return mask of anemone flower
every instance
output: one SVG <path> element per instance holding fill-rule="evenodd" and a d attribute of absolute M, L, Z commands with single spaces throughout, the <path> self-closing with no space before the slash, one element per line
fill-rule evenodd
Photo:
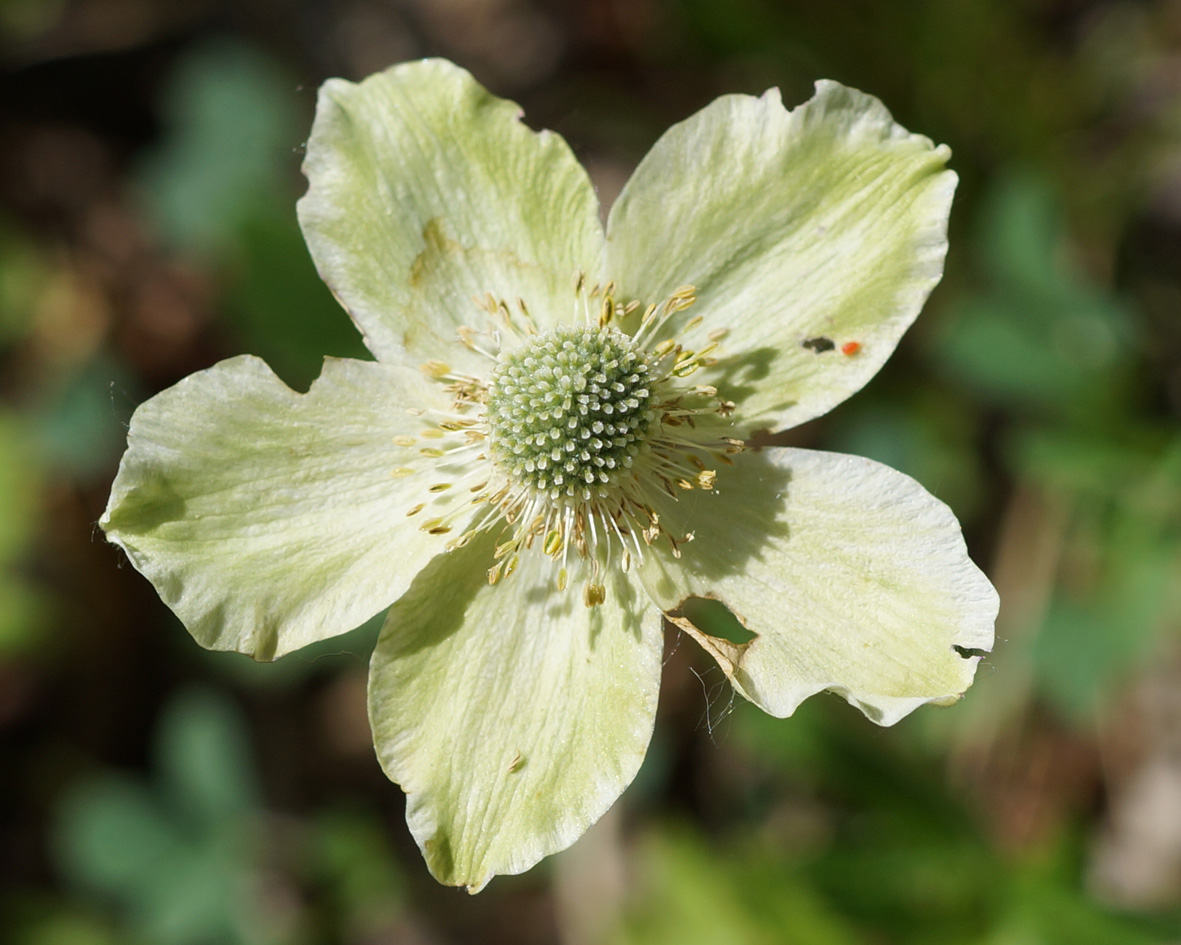
<path fill-rule="evenodd" d="M 361 331 L 375 361 L 329 359 L 308 393 L 294 393 L 258 358 L 237 356 L 187 378 L 138 407 L 102 526 L 203 646 L 269 659 L 348 630 L 389 607 L 371 662 L 369 709 L 376 752 L 387 774 L 407 792 L 407 821 L 437 879 L 478 891 L 496 874 L 520 872 L 572 842 L 608 809 L 635 775 L 653 732 L 666 616 L 707 649 L 741 695 L 779 717 L 823 689 L 838 693 L 882 726 L 925 704 L 954 702 L 992 642 L 997 595 L 967 554 L 955 516 L 911 478 L 861 457 L 750 443 L 756 431 L 782 431 L 829 411 L 879 370 L 941 276 L 955 175 L 944 168 L 949 151 L 901 128 L 878 100 L 833 82 L 819 82 L 813 99 L 788 112 L 777 94 L 724 96 L 661 136 L 614 204 L 604 228 L 592 183 L 561 137 L 522 125 L 519 110 L 446 60 L 402 64 L 357 84 L 332 79 L 322 87 L 304 166 L 310 185 L 297 210 L 316 268 Z M 687 600 L 719 599 L 752 635 L 740 645 L 695 624 Z"/>

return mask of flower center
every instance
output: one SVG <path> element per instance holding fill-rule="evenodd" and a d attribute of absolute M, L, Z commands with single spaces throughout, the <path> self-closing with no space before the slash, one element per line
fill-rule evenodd
<path fill-rule="evenodd" d="M 536 551 L 555 559 L 557 589 L 567 588 L 569 560 L 584 577 L 584 603 L 593 607 L 605 599 L 602 571 L 618 562 L 624 572 L 656 542 L 663 540 L 675 558 L 693 534 L 671 535 L 662 523 L 657 505 L 695 489 L 713 490 L 718 465 L 729 465 L 744 443 L 725 434 L 734 404 L 719 397 L 716 387 L 686 381 L 700 367 L 711 364 L 724 328 L 710 333 L 706 346 L 690 351 L 678 339 L 701 321 L 691 318 L 672 336 L 657 340 L 668 320 L 694 303 L 693 286 L 681 286 L 663 302 L 645 307 L 631 336 L 614 326 L 638 311 L 639 302 L 616 303 L 613 282 L 587 290 L 581 273 L 574 289 L 585 305 L 585 324 L 539 332 L 524 302 L 518 298 L 519 318 L 506 302 L 491 295 L 476 301 L 490 318 L 486 329 L 458 328 L 460 343 L 495 364 L 487 376 L 456 372 L 445 361 L 426 361 L 422 371 L 445 384 L 453 399 L 452 411 L 428 423 L 419 436 L 432 443 L 419 449 L 440 477 L 406 513 L 411 518 L 424 512 L 419 529 L 438 535 L 449 534 L 465 508 L 478 507 L 464 531 L 446 542 L 448 548 L 464 547 L 476 534 L 493 529 L 497 538 L 488 580 L 492 585 L 514 573 L 522 554 Z M 415 446 L 417 436 L 396 437 L 400 446 Z M 415 475 L 408 465 L 395 471 L 396 475 Z M 454 496 L 467 494 L 469 503 L 454 503 Z"/>
<path fill-rule="evenodd" d="M 652 367 L 634 341 L 614 328 L 601 329 L 587 326 L 550 330 L 504 356 L 490 379 L 486 405 L 490 447 L 494 458 L 512 480 L 556 501 L 564 497 L 586 500 L 609 495 L 611 484 L 633 466 L 659 421 Z"/>

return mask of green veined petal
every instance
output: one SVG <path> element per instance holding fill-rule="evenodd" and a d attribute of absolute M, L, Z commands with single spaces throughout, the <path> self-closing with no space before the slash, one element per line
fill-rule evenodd
<path fill-rule="evenodd" d="M 627 577 L 616 570 L 605 576 L 606 597 L 602 605 L 587 607 L 577 583 L 560 592 L 555 589 L 556 562 L 536 550 L 522 555 L 517 570 L 490 587 L 485 572 L 492 563 L 492 536 L 431 564 L 389 613 L 371 663 L 370 717 L 379 758 L 388 775 L 408 793 L 407 820 L 433 874 L 442 882 L 478 891 L 496 874 L 518 873 L 573 842 L 610 807 L 638 770 L 651 735 L 660 674 L 661 624 L 659 613 Z"/>
<path fill-rule="evenodd" d="M 696 285 L 699 302 L 681 317 L 704 316 L 699 334 L 724 328 L 717 379 L 705 379 L 738 405 L 734 419 L 745 433 L 758 428 L 784 429 L 824 413 L 864 385 L 883 364 L 941 276 L 946 247 L 946 226 L 956 175 L 943 169 L 950 151 L 899 127 L 879 100 L 825 80 L 810 101 L 790 112 L 783 109 L 777 89 L 758 97 L 726 95 L 664 134 L 644 159 L 612 210 L 608 226 L 608 269 L 627 294 L 655 303 L 682 283 Z"/>
<path fill-rule="evenodd" d="M 231 359 L 191 376 L 141 405 L 132 417 L 125 453 L 101 524 L 110 540 L 122 547 L 199 642 L 208 648 L 236 650 L 265 660 L 353 628 L 398 597 L 446 539 L 424 532 L 406 512 L 417 502 L 450 497 L 427 493 L 431 483 L 457 472 L 426 456 L 407 438 L 422 426 L 406 409 L 445 405 L 438 391 L 414 370 L 362 361 L 330 360 L 307 394 L 292 392 L 260 359 L 245 356 Z"/>
<path fill-rule="evenodd" d="M 664 509 L 661 523 L 674 534 L 694 533 L 679 560 L 647 555 L 642 572 L 646 586 L 660 605 L 671 610 L 689 596 L 720 598 L 756 636 L 744 645 L 690 631 L 717 659 L 737 689 L 772 715 L 788 716 L 807 696 L 826 689 L 838 692 L 878 724 L 890 725 L 922 703 L 952 700 L 970 685 L 978 658 L 955 649 L 991 649 L 998 598 L 990 583 L 968 557 L 958 524 L 949 509 L 908 476 L 864 458 L 805 450 L 772 448 L 736 456 L 736 465 L 718 476 L 716 494 L 694 495 Z"/>
<path fill-rule="evenodd" d="M 304 167 L 311 186 L 297 207 L 303 232 L 320 273 L 359 326 L 371 351 L 381 360 L 417 364 L 432 358 L 459 365 L 475 357 L 455 344 L 458 325 L 484 329 L 487 319 L 472 300 L 490 293 L 515 311 L 520 297 L 542 328 L 574 319 L 573 278 L 580 269 L 592 277 L 600 270 L 604 244 L 597 200 L 586 174 L 561 137 L 551 132 L 534 133 L 520 121 L 520 107 L 487 93 L 467 72 L 442 59 L 401 64 L 356 84 L 334 78 L 322 86 Z"/>

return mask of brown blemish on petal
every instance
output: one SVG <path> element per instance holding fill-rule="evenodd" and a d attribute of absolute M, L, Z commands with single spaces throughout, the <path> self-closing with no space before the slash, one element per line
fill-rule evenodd
<path fill-rule="evenodd" d="M 751 634 L 751 639 L 744 642 L 735 642 L 716 636 L 711 635 L 698 628 L 684 613 L 687 604 L 691 607 L 694 600 L 704 600 L 715 601 L 725 607 L 725 603 L 713 594 L 706 594 L 699 597 L 684 598 L 675 608 L 665 614 L 668 620 L 686 633 L 714 658 L 737 691 L 748 699 L 746 688 L 738 678 L 748 649 L 759 637 L 751 631 L 742 617 L 727 607 L 729 612 L 745 631 Z"/>

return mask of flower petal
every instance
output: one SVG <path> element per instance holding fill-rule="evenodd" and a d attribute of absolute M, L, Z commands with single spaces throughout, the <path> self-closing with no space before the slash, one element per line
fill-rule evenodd
<path fill-rule="evenodd" d="M 826 412 L 861 387 L 879 370 L 943 273 L 948 213 L 957 177 L 943 167 L 951 152 L 899 127 L 879 100 L 832 82 L 822 80 L 810 102 L 786 112 L 775 88 L 760 97 L 726 95 L 664 134 L 641 163 L 612 210 L 608 225 L 608 268 L 625 296 L 656 302 L 684 283 L 696 285 L 699 302 L 680 319 L 703 315 L 702 333 L 724 328 L 715 383 L 737 406 L 735 420 L 745 431 L 788 428 Z"/>
<path fill-rule="evenodd" d="M 951 701 L 970 685 L 978 658 L 955 649 L 990 650 L 998 601 L 993 587 L 968 557 L 958 524 L 949 509 L 909 477 L 865 458 L 805 450 L 772 448 L 737 455 L 735 466 L 718 475 L 716 494 L 693 493 L 662 510 L 662 525 L 674 534 L 695 533 L 677 561 L 651 553 L 641 568 L 646 587 L 662 608 L 675 609 L 690 596 L 718 598 L 757 636 L 743 645 L 708 636 L 681 618 L 676 621 L 717 658 L 738 691 L 775 716 L 789 716 L 805 697 L 826 689 L 837 692 L 879 724 L 890 725 L 923 703 Z"/>
<path fill-rule="evenodd" d="M 603 241 L 596 197 L 586 174 L 562 138 L 551 132 L 534 133 L 520 121 L 520 107 L 487 93 L 465 70 L 439 59 L 399 65 L 356 84 L 334 78 L 322 85 L 304 167 L 311 186 L 298 205 L 300 223 L 318 270 L 360 328 L 371 351 L 381 360 L 416 364 L 432 358 L 463 366 L 475 356 L 455 344 L 460 324 L 483 330 L 487 321 L 472 299 L 490 294 L 506 301 L 516 314 L 516 299 L 523 298 L 541 328 L 569 320 L 574 314 L 573 276 L 580 270 L 593 275 L 601 269 Z"/>
<path fill-rule="evenodd" d="M 660 672 L 661 618 L 626 575 L 613 571 L 606 576 L 606 602 L 588 609 L 578 586 L 555 590 L 556 562 L 536 551 L 523 554 L 517 571 L 490 587 L 485 573 L 492 560 L 492 540 L 487 538 L 433 562 L 390 610 L 370 666 L 370 721 L 384 771 L 408 793 L 407 820 L 431 870 L 440 881 L 478 891 L 495 875 L 523 872 L 543 857 L 568 846 L 606 811 L 638 771 L 652 731 Z"/>
<path fill-rule="evenodd" d="M 131 420 L 128 445 L 100 524 L 111 541 L 122 547 L 198 641 L 208 648 L 236 650 L 264 660 L 354 628 L 400 595 L 431 556 L 442 550 L 442 538 L 424 533 L 405 513 L 413 504 L 433 497 L 427 487 L 448 472 L 439 459 L 427 460 L 407 438 L 419 425 L 406 409 L 440 405 L 440 393 L 415 370 L 369 362 L 329 359 L 307 395 L 293 392 L 258 358 L 237 356 L 191 376 L 139 406 Z"/>

